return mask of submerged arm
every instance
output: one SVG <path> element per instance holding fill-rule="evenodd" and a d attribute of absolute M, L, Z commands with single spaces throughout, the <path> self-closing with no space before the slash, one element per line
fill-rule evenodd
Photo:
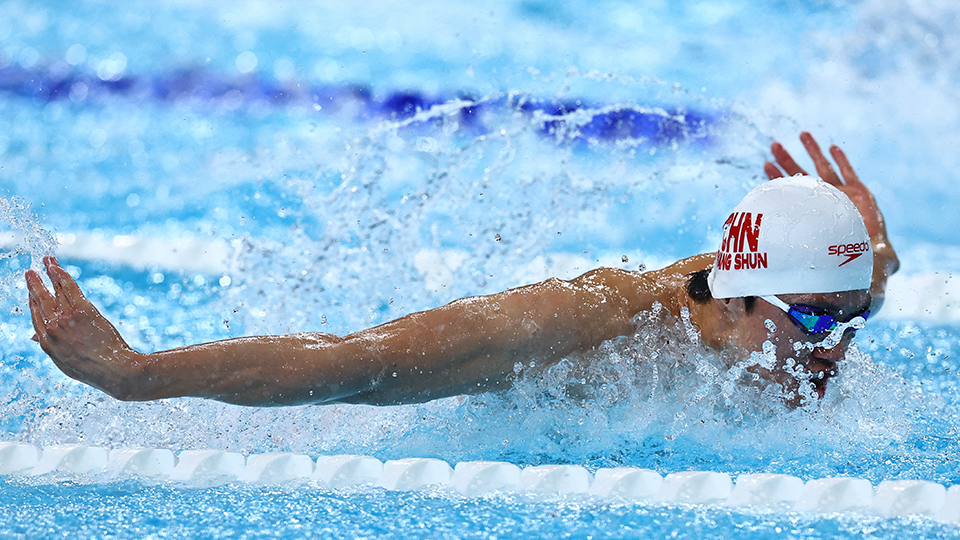
<path fill-rule="evenodd" d="M 633 331 L 632 316 L 650 307 L 664 293 L 653 272 L 643 275 L 611 269 L 595 270 L 569 282 L 555 279 L 493 295 L 459 300 L 439 308 L 414 314 L 342 338 L 327 334 L 300 334 L 232 339 L 153 353 L 139 353 L 128 346 L 113 327 L 83 295 L 76 283 L 52 258 L 46 260 L 55 295 L 47 291 L 36 272 L 27 272 L 32 318 L 42 348 L 65 374 L 123 400 L 148 400 L 188 395 L 247 405 L 279 405 L 332 402 L 387 404 L 423 401 L 456 394 L 480 392 L 505 386 L 517 363 L 535 359 L 552 363 L 574 352 L 587 350 L 613 337 Z"/>
<path fill-rule="evenodd" d="M 873 195 L 857 175 L 843 151 L 836 145 L 832 145 L 829 150 L 840 170 L 840 176 L 836 173 L 829 160 L 825 157 L 817 143 L 810 133 L 804 131 L 800 136 L 801 141 L 814 162 L 818 175 L 825 181 L 833 185 L 847 195 L 860 212 L 870 236 L 874 255 L 874 265 L 871 289 L 871 310 L 874 314 L 881 308 L 885 295 L 885 289 L 888 278 L 899 269 L 899 260 L 887 237 L 885 221 Z M 793 159 L 780 143 L 773 143 L 771 149 L 779 167 L 769 162 L 765 164 L 765 171 L 770 179 L 784 176 L 781 167 L 788 175 L 807 174 Z"/>

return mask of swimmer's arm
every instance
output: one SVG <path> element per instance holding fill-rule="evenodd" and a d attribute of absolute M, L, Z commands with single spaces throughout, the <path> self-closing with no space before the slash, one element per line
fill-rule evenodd
<path fill-rule="evenodd" d="M 664 293 L 653 273 L 641 274 L 610 269 L 595 270 L 571 281 L 551 280 L 489 296 L 463 299 L 436 309 L 415 314 L 341 338 L 326 334 L 301 334 L 234 339 L 145 354 L 133 350 L 85 297 L 71 277 L 51 258 L 46 266 L 56 294 L 50 295 L 34 271 L 27 274 L 31 311 L 38 342 L 64 373 L 122 400 L 147 400 L 184 396 L 202 397 L 243 405 L 283 405 L 332 402 L 383 404 L 418 402 L 463 393 L 476 393 L 509 385 L 516 362 L 555 362 L 572 353 L 596 347 L 605 340 L 634 331 L 632 316 L 648 308 Z"/>
<path fill-rule="evenodd" d="M 804 131 L 800 136 L 801 141 L 814 162 L 818 175 L 845 193 L 857 207 L 861 214 L 871 239 L 874 255 L 874 267 L 871 288 L 871 310 L 874 314 L 881 308 L 885 295 L 885 289 L 888 278 L 900 268 L 899 260 L 888 239 L 884 218 L 871 192 L 859 178 L 845 154 L 837 145 L 832 145 L 829 150 L 840 170 L 839 176 L 810 133 Z M 807 174 L 793 159 L 780 143 L 773 143 L 771 147 L 772 153 L 780 168 L 769 162 L 765 164 L 765 171 L 770 179 L 782 177 L 781 167 L 788 175 Z"/>

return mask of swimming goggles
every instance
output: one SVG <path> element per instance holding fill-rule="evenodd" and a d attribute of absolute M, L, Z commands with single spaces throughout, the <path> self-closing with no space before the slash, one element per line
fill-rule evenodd
<path fill-rule="evenodd" d="M 775 296 L 761 296 L 760 298 L 783 311 L 807 334 L 820 334 L 829 332 L 835 329 L 840 322 L 830 314 L 821 309 L 800 305 L 789 305 Z M 870 315 L 869 308 L 849 318 L 845 323 L 857 317 L 861 317 L 866 321 Z M 850 327 L 849 331 L 856 331 Z"/>

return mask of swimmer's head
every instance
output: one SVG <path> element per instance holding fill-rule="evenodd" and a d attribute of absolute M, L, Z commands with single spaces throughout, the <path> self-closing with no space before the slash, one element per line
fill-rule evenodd
<path fill-rule="evenodd" d="M 833 186 L 817 178 L 806 176 L 793 176 L 769 181 L 752 190 L 735 208 L 723 226 L 723 238 L 707 282 L 713 298 L 721 299 L 741 297 L 815 293 L 828 293 L 869 289 L 872 277 L 873 257 L 871 242 L 860 213 L 847 196 Z"/>

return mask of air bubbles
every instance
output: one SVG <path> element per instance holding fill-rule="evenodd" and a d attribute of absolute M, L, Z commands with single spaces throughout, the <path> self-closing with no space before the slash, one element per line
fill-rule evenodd
<path fill-rule="evenodd" d="M 416 146 L 417 150 L 421 152 L 430 153 L 435 153 L 439 148 L 439 143 L 435 138 L 427 136 L 417 138 Z"/>
<path fill-rule="evenodd" d="M 330 60 L 318 62 L 314 67 L 313 73 L 316 79 L 321 82 L 335 82 L 341 80 L 343 77 L 344 68 L 338 61 L 330 59 Z"/>
<path fill-rule="evenodd" d="M 90 145 L 94 148 L 99 148 L 105 144 L 107 138 L 107 134 L 105 130 L 99 128 L 94 130 L 93 130 L 88 138 Z"/>
<path fill-rule="evenodd" d="M 403 40 L 401 35 L 395 31 L 389 30 L 379 34 L 376 39 L 378 47 L 384 52 L 390 54 L 398 52 L 403 46 Z"/>
<path fill-rule="evenodd" d="M 76 66 L 84 62 L 87 57 L 87 52 L 84 46 L 79 44 L 75 44 L 68 48 L 65 58 L 66 62 L 72 66 Z"/>
<path fill-rule="evenodd" d="M 220 278 L 218 282 L 221 287 L 228 287 L 231 283 L 232 281 L 230 277 L 226 275 L 225 275 Z"/>
<path fill-rule="evenodd" d="M 274 62 L 274 76 L 279 81 L 287 81 L 293 79 L 296 74 L 296 65 L 293 60 L 287 57 L 282 57 Z"/>
<path fill-rule="evenodd" d="M 97 69 L 97 75 L 101 80 L 108 81 L 115 81 L 121 78 L 127 66 L 127 58 L 121 53 L 117 52 L 112 54 L 107 58 L 99 62 Z"/>
<path fill-rule="evenodd" d="M 40 56 L 36 49 L 28 47 L 21 51 L 17 62 L 25 69 L 32 69 L 38 61 Z"/>
<path fill-rule="evenodd" d="M 235 66 L 238 71 L 243 74 L 249 73 L 255 70 L 258 64 L 257 56 L 252 51 L 245 51 L 238 55 L 235 62 Z"/>
<path fill-rule="evenodd" d="M 70 66 L 64 61 L 57 61 L 51 65 L 48 71 L 48 75 L 51 81 L 59 82 L 66 78 L 70 70 Z"/>
<path fill-rule="evenodd" d="M 88 93 L 89 89 L 87 85 L 83 82 L 75 82 L 71 87 L 69 93 L 69 98 L 72 102 L 77 103 L 81 102 L 87 98 Z"/>

